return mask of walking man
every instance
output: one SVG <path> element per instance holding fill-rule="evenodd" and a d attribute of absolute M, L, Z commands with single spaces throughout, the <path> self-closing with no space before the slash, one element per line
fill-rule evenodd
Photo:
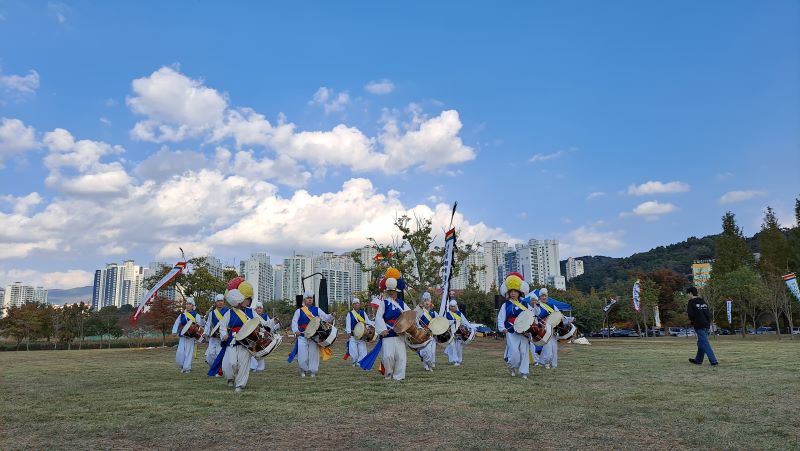
<path fill-rule="evenodd" d="M 687 308 L 688 317 L 696 333 L 697 339 L 697 353 L 695 358 L 688 359 L 692 364 L 701 365 L 706 354 L 712 367 L 718 364 L 717 360 L 708 339 L 709 330 L 711 323 L 711 317 L 708 306 L 704 299 L 698 296 L 698 292 L 696 287 L 692 286 L 687 289 L 687 293 L 689 297 Z"/>

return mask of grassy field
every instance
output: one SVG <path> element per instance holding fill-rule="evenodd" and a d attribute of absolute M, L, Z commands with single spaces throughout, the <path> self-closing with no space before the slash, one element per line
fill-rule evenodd
<path fill-rule="evenodd" d="M 534 369 L 532 380 L 511 379 L 502 361 L 502 341 L 479 339 L 465 350 L 465 363 L 459 368 L 448 366 L 440 348 L 436 372 L 425 374 L 416 358 L 409 355 L 409 370 L 405 382 L 386 382 L 376 373 L 357 370 L 341 359 L 341 342 L 333 360 L 323 362 L 319 379 L 299 378 L 295 365 L 287 366 L 285 358 L 291 346 L 285 344 L 267 359 L 267 372 L 252 375 L 247 390 L 238 396 L 219 379 L 205 377 L 207 366 L 199 352 L 193 373 L 181 376 L 174 362 L 174 349 L 0 352 L 0 449 L 221 448 L 424 448 L 428 449 L 617 448 L 800 449 L 800 341 L 727 337 L 712 341 L 721 364 L 717 367 L 691 365 L 686 361 L 694 352 L 694 339 L 679 338 L 594 340 L 592 346 L 562 345 L 558 370 Z"/>

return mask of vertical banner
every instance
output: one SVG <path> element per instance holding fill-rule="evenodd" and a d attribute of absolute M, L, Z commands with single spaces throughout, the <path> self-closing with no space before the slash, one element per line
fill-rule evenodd
<path fill-rule="evenodd" d="M 632 293 L 633 305 L 636 312 L 640 312 L 640 281 L 638 280 L 634 283 Z"/>
<path fill-rule="evenodd" d="M 139 305 L 130 318 L 131 325 L 135 325 L 138 319 L 144 312 L 149 304 L 150 305 L 160 289 L 178 277 L 186 268 L 188 262 L 178 261 L 170 271 L 149 290 L 139 304 Z"/>
<path fill-rule="evenodd" d="M 796 276 L 793 272 L 789 274 L 785 275 L 784 274 L 783 279 L 789 289 L 798 301 L 800 301 L 800 288 L 798 288 L 798 284 Z"/>
<path fill-rule="evenodd" d="M 455 228 L 453 228 L 445 234 L 445 242 L 441 273 L 442 281 L 442 296 L 439 313 L 440 317 L 444 315 L 446 311 L 450 290 L 450 285 L 454 260 L 455 247 L 456 237 Z"/>
<path fill-rule="evenodd" d="M 660 315 L 659 306 L 657 305 L 654 308 L 655 329 L 659 329 L 662 327 L 660 319 Z"/>
<path fill-rule="evenodd" d="M 727 319 L 729 324 L 732 324 L 732 301 L 730 300 L 726 300 L 726 307 Z"/>

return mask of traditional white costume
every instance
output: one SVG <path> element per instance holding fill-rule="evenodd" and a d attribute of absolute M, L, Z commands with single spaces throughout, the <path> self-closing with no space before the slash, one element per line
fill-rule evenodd
<path fill-rule="evenodd" d="M 196 341 L 194 337 L 183 336 L 182 331 L 185 326 L 188 322 L 194 322 L 199 326 L 203 326 L 205 322 L 195 309 L 195 301 L 192 297 L 186 299 L 187 308 L 191 304 L 191 309 L 184 312 L 177 317 L 172 330 L 172 334 L 179 335 L 179 343 L 176 352 L 176 363 L 181 369 L 181 373 L 187 373 L 191 371 Z"/>

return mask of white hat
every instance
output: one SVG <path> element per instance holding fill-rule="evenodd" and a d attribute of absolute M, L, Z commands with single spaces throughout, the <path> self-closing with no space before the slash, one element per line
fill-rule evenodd
<path fill-rule="evenodd" d="M 548 292 L 547 288 L 541 288 L 539 291 L 539 295 L 547 295 L 548 293 Z"/>
<path fill-rule="evenodd" d="M 215 297 L 215 301 L 224 301 L 225 299 L 224 295 L 222 294 L 217 294 Z"/>
<path fill-rule="evenodd" d="M 238 306 L 245 299 L 242 293 L 237 289 L 233 289 L 228 291 L 226 295 L 226 299 L 230 304 L 234 306 Z"/>
<path fill-rule="evenodd" d="M 431 294 L 427 291 L 422 294 L 422 300 L 425 301 L 431 300 Z"/>
<path fill-rule="evenodd" d="M 398 291 L 397 288 L 398 284 L 397 279 L 393 278 L 387 278 L 385 282 L 385 291 Z"/>
<path fill-rule="evenodd" d="M 458 306 L 457 301 L 453 299 L 450 300 L 448 305 L 451 306 Z"/>
<path fill-rule="evenodd" d="M 263 305 L 261 301 L 256 301 L 252 307 L 253 309 L 262 308 L 263 308 Z"/>
<path fill-rule="evenodd" d="M 313 291 L 309 290 L 306 290 L 303 295 L 304 299 L 307 298 L 313 298 L 314 296 L 314 295 Z"/>
<path fill-rule="evenodd" d="M 355 296 L 352 300 L 352 304 L 359 303 L 360 305 L 360 299 L 356 297 Z"/>
<path fill-rule="evenodd" d="M 532 291 L 529 295 L 530 300 L 531 302 L 535 301 L 538 302 L 539 300 L 538 296 L 534 293 Z"/>
<path fill-rule="evenodd" d="M 193 297 L 190 297 L 186 298 L 186 303 L 189 304 L 196 305 L 195 300 L 194 301 Z"/>

